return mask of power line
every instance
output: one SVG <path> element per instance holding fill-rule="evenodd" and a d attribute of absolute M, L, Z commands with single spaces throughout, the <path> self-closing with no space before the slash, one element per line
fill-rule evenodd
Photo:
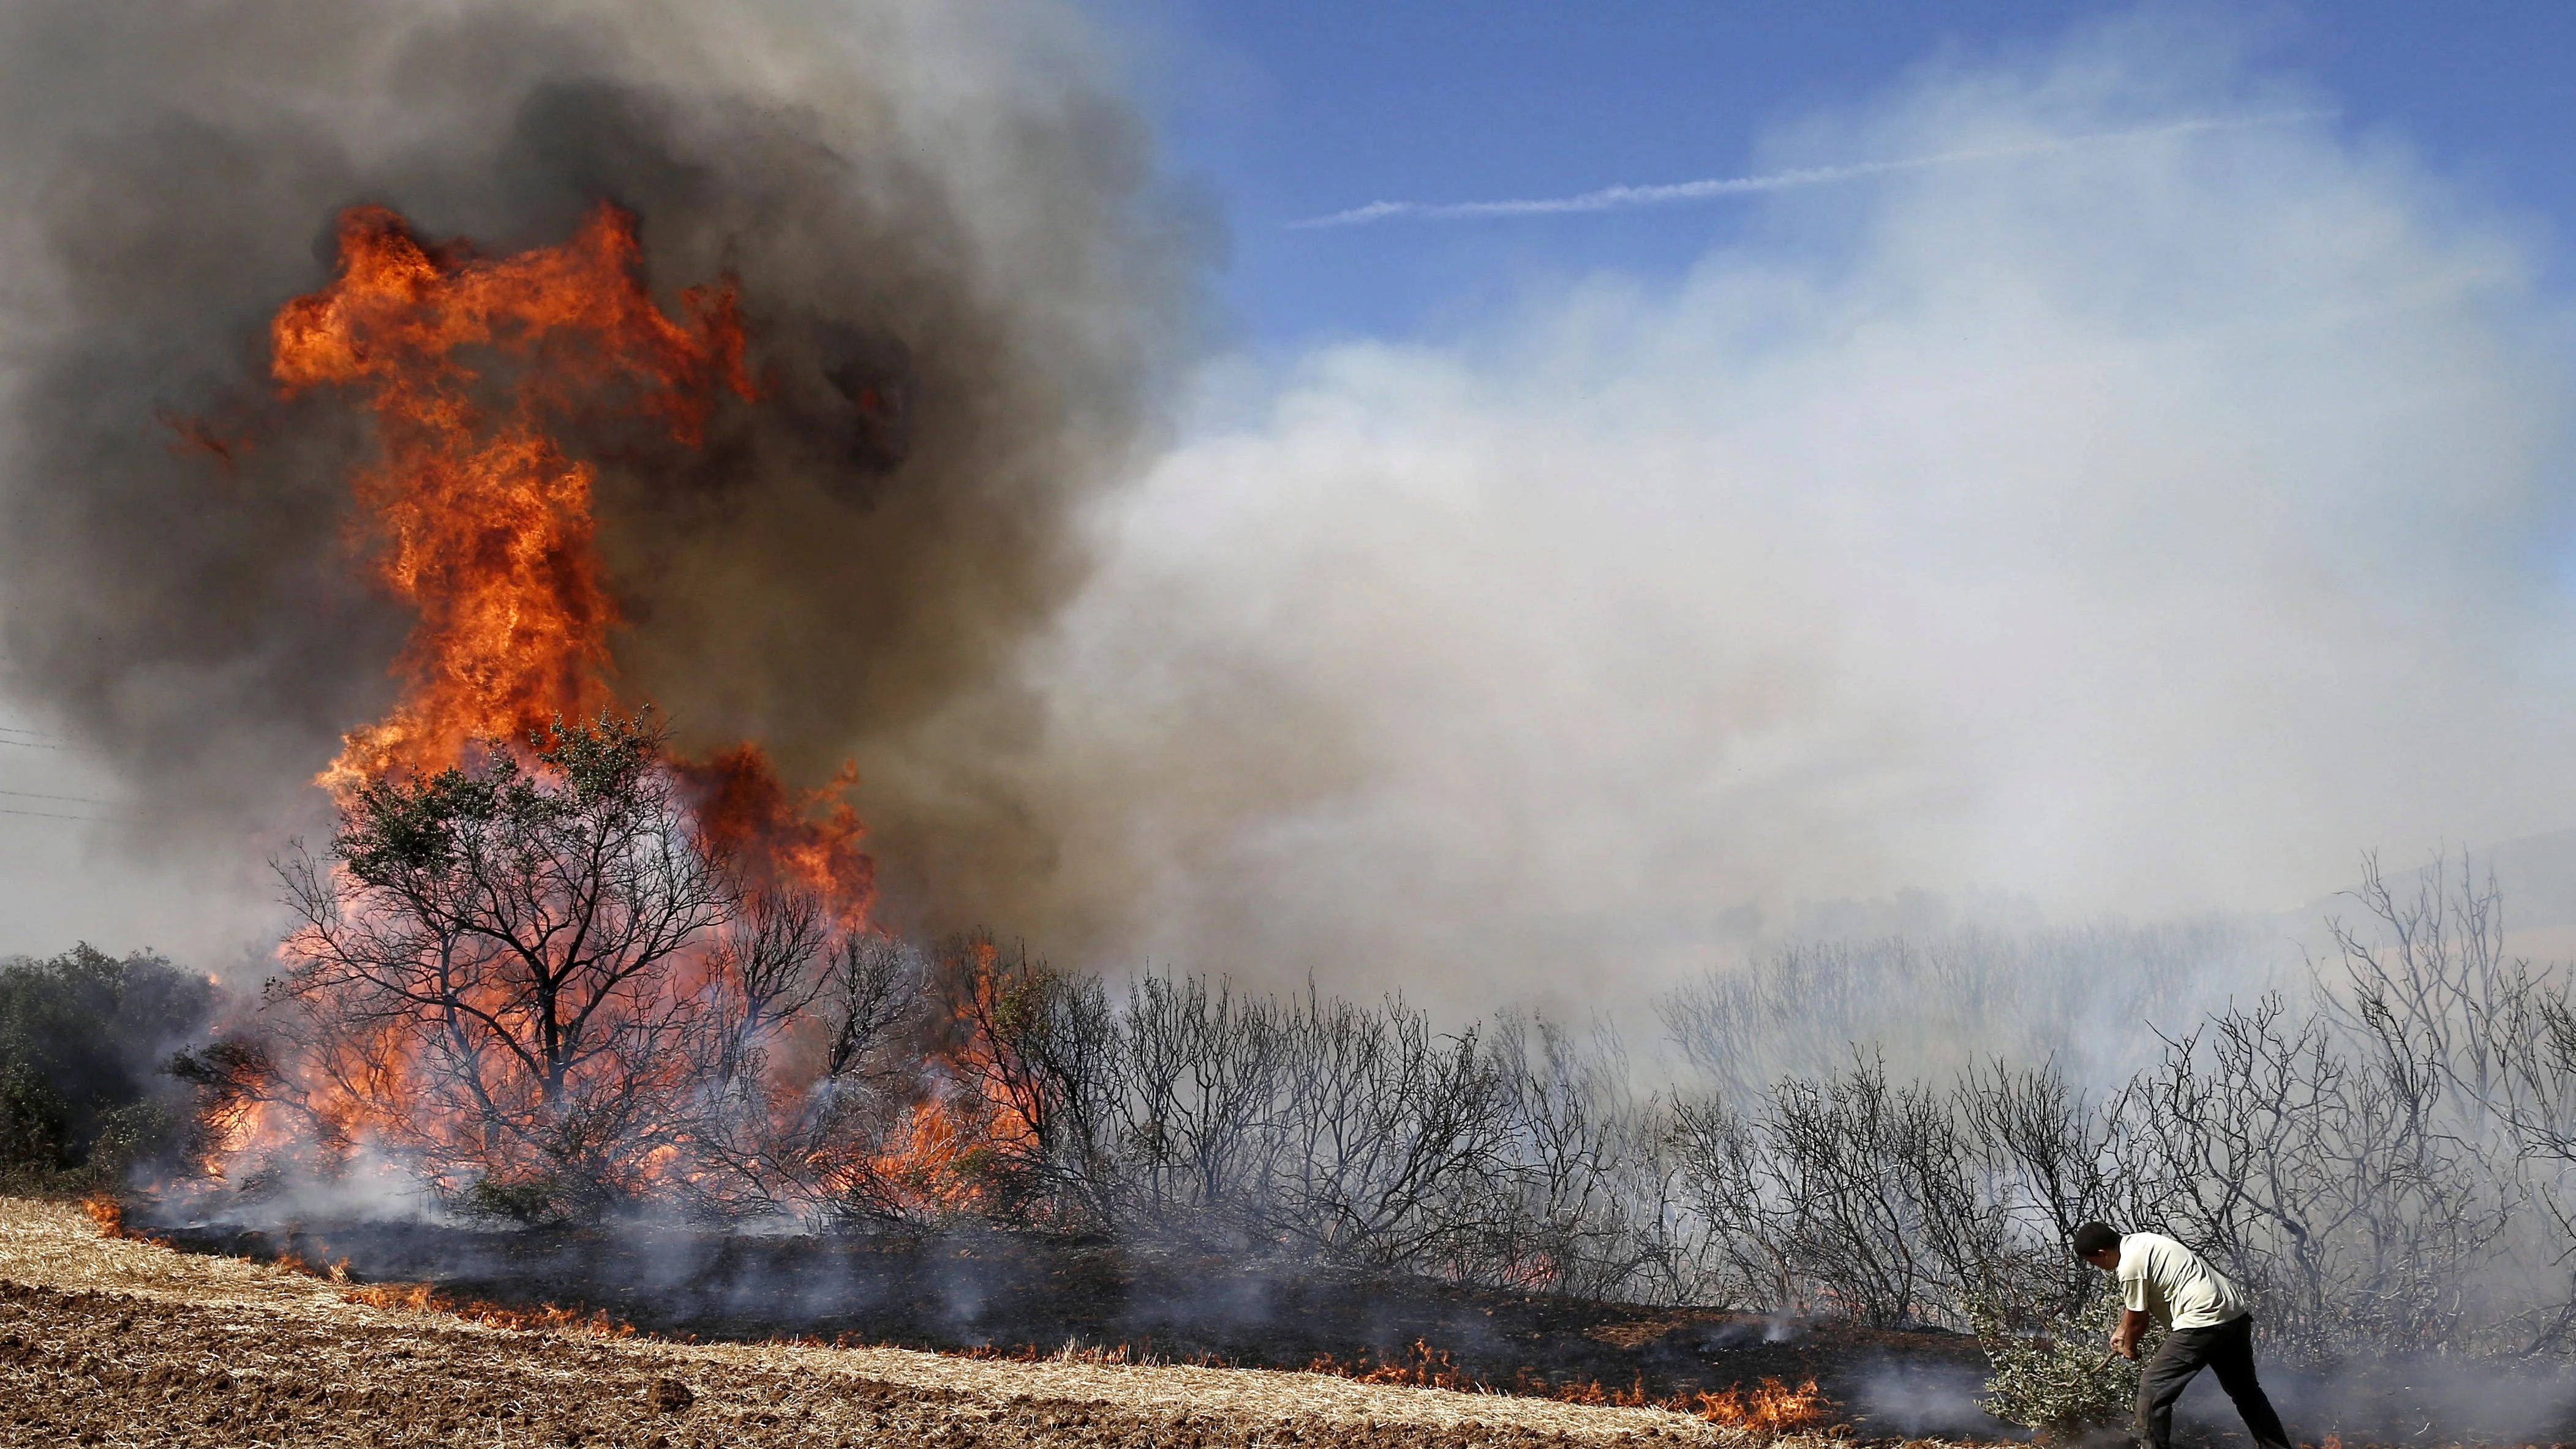
<path fill-rule="evenodd" d="M 72 803 L 108 804 L 113 803 L 89 797 L 78 797 L 5 789 L 0 789 L 0 796 L 9 796 Z"/>
<path fill-rule="evenodd" d="M 4 738 L 0 738 L 0 745 L 9 745 L 19 747 L 60 752 L 63 746 L 37 743 L 30 741 Z"/>
<path fill-rule="evenodd" d="M 113 818 L 107 818 L 60 814 L 0 807 L 0 814 L 91 823 L 122 823 Z"/>

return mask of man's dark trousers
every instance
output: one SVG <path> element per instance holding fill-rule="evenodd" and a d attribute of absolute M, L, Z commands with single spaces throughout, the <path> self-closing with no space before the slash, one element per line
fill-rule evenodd
<path fill-rule="evenodd" d="M 2173 1407 L 2187 1386 L 2204 1366 L 2213 1369 L 2222 1388 L 2231 1398 L 2260 1449 L 2290 1449 L 2284 1427 L 2257 1380 L 2252 1351 L 2252 1316 L 2248 1314 L 2216 1326 L 2172 1330 L 2141 1370 L 2136 1423 L 2137 1438 L 2151 1449 L 2170 1449 Z"/>

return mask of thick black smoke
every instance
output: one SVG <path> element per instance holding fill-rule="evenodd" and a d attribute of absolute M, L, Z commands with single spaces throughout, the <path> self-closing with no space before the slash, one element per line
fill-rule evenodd
<path fill-rule="evenodd" d="M 373 586 L 350 538 L 347 475 L 371 446 L 348 402 L 323 394 L 281 404 L 265 377 L 267 317 L 330 276 L 334 217 L 354 202 L 393 206 L 430 238 L 469 237 L 491 252 L 559 242 L 603 198 L 636 212 L 656 293 L 735 275 L 769 395 L 724 417 L 695 454 L 598 437 L 600 544 L 627 626 L 616 638 L 620 695 L 668 709 L 687 742 L 764 739 L 792 776 L 816 780 L 853 754 L 896 910 L 918 914 L 939 885 L 905 873 L 906 846 L 938 837 L 946 854 L 1043 872 L 1056 853 L 1004 798 L 977 797 L 978 760 L 1032 744 L 1044 721 L 1008 666 L 1086 574 L 1080 510 L 1131 464 L 1158 391 L 1192 336 L 1207 231 L 1166 183 L 1078 23 L 1042 0 L 957 5 L 409 4 L 245 0 L 165 9 L 40 0 L 0 11 L 0 304 L 6 315 L 6 411 L 0 424 L 0 619 L 21 692 L 122 764 L 164 820 L 271 818 L 351 728 L 385 709 L 407 616 Z M 182 444 L 175 420 L 236 440 L 231 465 Z"/>

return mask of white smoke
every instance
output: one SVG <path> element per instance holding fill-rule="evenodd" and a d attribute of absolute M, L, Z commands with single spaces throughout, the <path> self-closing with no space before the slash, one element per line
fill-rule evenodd
<path fill-rule="evenodd" d="M 2569 732 L 2576 640 L 2565 583 L 2565 305 L 2540 285 L 2537 242 L 2394 145 L 2320 124 L 2136 135 L 2116 146 L 2050 149 L 2048 138 L 2150 130 L 2158 117 L 2301 109 L 2324 100 L 2135 25 L 2036 62 L 1933 72 L 1864 114 L 1821 117 L 1762 159 L 1785 169 L 1826 156 L 1992 153 L 2004 158 L 1753 200 L 1755 242 L 1713 250 L 1678 284 L 1599 274 L 1537 295 L 1484 332 L 1443 343 L 1330 345 L 1271 375 L 1243 362 L 1211 379 L 1199 430 L 1103 519 L 1115 559 L 1070 618 L 1051 666 L 1063 715 L 1057 774 L 1091 782 L 1056 808 L 1085 815 L 1061 906 L 1087 912 L 1104 953 L 1372 989 L 1404 982 L 1468 1006 L 1519 996 L 1584 1009 L 1704 968 L 1756 928 L 1785 926 L 1805 902 L 1985 886 L 2066 915 L 2290 907 L 2350 881 L 2365 847 L 2405 859 L 2438 841 L 2485 843 L 2576 821 Z"/>

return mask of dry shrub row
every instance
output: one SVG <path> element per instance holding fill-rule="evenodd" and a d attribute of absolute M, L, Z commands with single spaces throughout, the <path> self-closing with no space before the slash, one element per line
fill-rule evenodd
<path fill-rule="evenodd" d="M 2052 1064 L 1969 1066 L 1942 1083 L 1898 1080 L 1867 1054 L 1840 1071 L 1677 1105 L 1673 1114 L 1713 1292 L 1890 1326 L 1924 1323 L 2003 1335 L 2057 1330 L 2083 1310 L 2101 1282 L 2062 1247 L 2087 1219 L 2165 1231 L 2198 1248 L 2255 1295 L 2270 1351 L 2315 1365 L 2358 1356 L 2563 1355 L 2576 1345 L 2576 1297 L 2566 1264 L 2576 1241 L 2576 983 L 2563 971 L 2507 957 L 2497 895 L 2466 872 L 2395 891 L 2373 867 L 2357 897 L 2367 929 L 2334 925 L 2335 955 L 2312 963 L 2303 991 L 2234 1002 L 2163 1038 L 2159 1060 L 2106 1090 L 2085 1091 Z"/>
<path fill-rule="evenodd" d="M 2403 894 L 2370 873 L 2365 918 L 2299 994 L 2236 1002 L 2166 1036 L 2156 1064 L 2091 1091 L 2056 1061 L 1989 1061 L 1911 1078 L 1858 1051 L 1839 1069 L 1750 1081 L 1732 1067 L 1746 1041 L 1815 1002 L 1867 996 L 1812 953 L 1779 1001 L 1714 991 L 1674 1002 L 1673 1030 L 1717 1086 L 1641 1093 L 1617 1041 L 1512 1017 L 1450 1032 L 1407 1003 L 1245 992 L 1206 976 L 1143 975 L 1120 988 L 969 937 L 927 950 L 836 926 L 816 900 L 752 886 L 698 834 L 649 721 L 601 718 L 434 780 L 373 784 L 348 799 L 330 852 L 287 863 L 288 894 L 304 918 L 259 1039 L 231 1040 L 187 1059 L 209 1121 L 254 1144 L 220 1162 L 227 1190 L 258 1193 L 297 1171 L 330 1175 L 361 1147 L 396 1158 L 455 1208 L 543 1222 L 671 1210 L 719 1224 L 786 1216 L 813 1228 L 909 1231 L 967 1219 L 1025 1231 L 1173 1238 L 1220 1252 L 1557 1293 L 1842 1315 L 1869 1325 L 2039 1330 L 2081 1307 L 2094 1281 L 2062 1248 L 2086 1218 L 2174 1232 L 2256 1292 L 2273 1346 L 2308 1359 L 2350 1350 L 2564 1352 L 2576 1339 L 2576 1301 L 2565 1266 L 2576 1232 L 2576 981 L 2504 956 L 2498 902 L 2466 876 Z M 2000 996 L 2005 977 L 1959 971 L 1961 992 Z"/>

